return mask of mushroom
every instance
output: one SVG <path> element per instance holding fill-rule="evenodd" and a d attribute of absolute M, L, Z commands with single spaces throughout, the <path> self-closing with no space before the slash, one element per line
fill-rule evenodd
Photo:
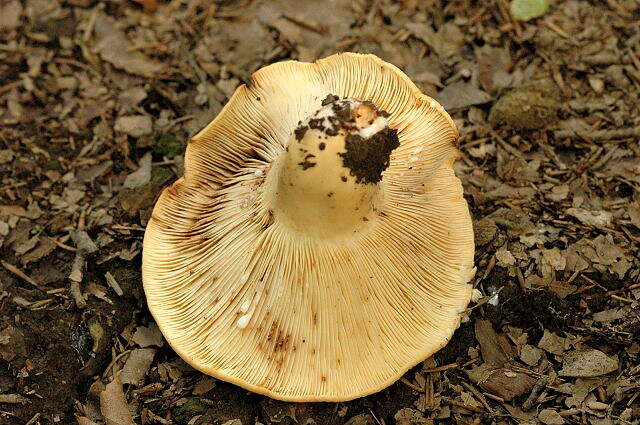
<path fill-rule="evenodd" d="M 310 63 L 290 61 L 272 64 L 256 72 L 246 86 L 239 87 L 218 116 L 188 142 L 184 176 L 162 192 L 145 232 L 142 272 L 148 306 L 168 342 L 184 360 L 202 372 L 272 398 L 291 401 L 344 401 L 376 392 L 396 381 L 403 373 L 444 346 L 452 336 L 471 297 L 474 247 L 472 225 L 462 189 L 452 167 L 457 155 L 457 128 L 439 103 L 424 95 L 400 70 L 374 56 L 344 53 Z"/>

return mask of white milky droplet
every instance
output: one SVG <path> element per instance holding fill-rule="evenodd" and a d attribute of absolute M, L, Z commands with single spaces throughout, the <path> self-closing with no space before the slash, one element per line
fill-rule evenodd
<path fill-rule="evenodd" d="M 251 314 L 247 314 L 240 317 L 237 322 L 237 327 L 238 329 L 242 329 L 246 328 L 250 320 L 252 315 Z"/>
<path fill-rule="evenodd" d="M 249 300 L 245 300 L 242 304 L 240 308 L 240 310 L 242 313 L 246 313 L 248 311 L 251 304 L 251 301 Z"/>

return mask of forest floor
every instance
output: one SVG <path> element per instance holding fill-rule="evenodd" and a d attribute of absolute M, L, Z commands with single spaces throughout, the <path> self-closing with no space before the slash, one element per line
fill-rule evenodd
<path fill-rule="evenodd" d="M 515 20 L 507 1 L 437 0 L 226 1 L 0 0 L 0 420 L 0 424 L 104 424 L 102 416 L 133 413 L 136 424 L 345 424 L 549 424 L 629 425 L 640 423 L 640 2 L 633 0 L 555 0 L 542 16 L 526 21 Z M 146 308 L 140 273 L 142 235 L 158 193 L 182 174 L 185 142 L 215 116 L 235 89 L 263 65 L 286 59 L 311 61 L 339 51 L 371 52 L 401 68 L 420 88 L 446 106 L 460 130 L 461 159 L 456 164 L 474 220 L 477 250 L 475 286 L 485 295 L 445 348 L 379 393 L 347 403 L 279 403 L 202 374 L 185 364 L 163 339 Z M 124 386 L 105 387 L 119 370 Z"/>

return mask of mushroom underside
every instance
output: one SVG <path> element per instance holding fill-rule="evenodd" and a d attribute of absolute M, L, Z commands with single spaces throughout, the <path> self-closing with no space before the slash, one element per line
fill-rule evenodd
<path fill-rule="evenodd" d="M 378 391 L 446 344 L 459 322 L 459 312 L 466 307 L 471 295 L 470 278 L 473 271 L 473 231 L 460 183 L 453 171 L 456 129 L 440 106 L 422 94 L 395 68 L 371 56 L 340 55 L 312 64 L 286 63 L 269 66 L 255 75 L 251 86 L 239 89 L 219 116 L 190 143 L 185 159 L 185 176 L 161 195 L 144 236 L 143 277 L 149 308 L 172 347 L 188 362 L 201 371 L 278 399 L 299 401 L 346 400 Z M 369 102 L 388 113 L 388 127 L 397 132 L 399 146 L 392 151 L 381 181 L 376 181 L 371 209 L 343 232 L 331 232 L 331 222 L 319 223 L 322 233 L 294 226 L 279 213 L 276 197 L 280 162 L 295 139 L 294 130 L 318 109 L 327 95 Z"/>

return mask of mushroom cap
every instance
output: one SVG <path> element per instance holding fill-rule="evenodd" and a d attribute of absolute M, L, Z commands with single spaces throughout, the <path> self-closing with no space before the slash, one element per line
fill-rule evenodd
<path fill-rule="evenodd" d="M 185 154 L 185 175 L 162 192 L 145 232 L 142 273 L 148 307 L 170 345 L 187 363 L 207 374 L 273 398 L 291 401 L 344 401 L 379 391 L 399 378 L 403 373 L 444 346 L 460 323 L 460 313 L 471 299 L 474 245 L 471 220 L 460 183 L 453 171 L 458 133 L 453 121 L 439 104 L 421 92 L 400 70 L 372 55 L 342 53 L 311 63 L 288 61 L 270 65 L 256 72 L 248 85 L 239 87 L 219 115 L 190 141 Z M 287 227 L 269 207 L 270 173 L 299 123 L 313 114 L 328 95 L 370 102 L 388 113 L 389 127 L 396 130 L 400 144 L 391 154 L 390 163 L 378 185 L 382 200 L 366 224 L 355 232 L 322 239 Z"/>

